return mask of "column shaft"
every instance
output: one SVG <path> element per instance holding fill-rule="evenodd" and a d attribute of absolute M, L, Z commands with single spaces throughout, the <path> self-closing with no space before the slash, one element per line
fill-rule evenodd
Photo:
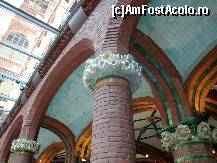
<path fill-rule="evenodd" d="M 129 82 L 127 80 L 116 78 L 108 78 L 110 79 L 105 79 L 98 82 L 97 83 L 94 90 L 94 102 L 93 121 L 92 136 L 92 140 L 91 163 L 135 163 L 135 155 L 136 157 L 135 148 L 135 136 L 133 124 L 133 113 L 131 105 L 132 99 L 132 95 Z"/>
<path fill-rule="evenodd" d="M 31 152 L 16 152 L 12 155 L 14 155 L 13 158 L 14 159 L 13 162 L 16 163 L 35 163 L 35 161 L 33 157 L 33 153 Z"/>
<path fill-rule="evenodd" d="M 215 163 L 214 157 L 213 157 L 211 152 L 212 152 L 210 145 L 208 142 L 201 140 L 193 140 L 179 145 L 177 146 L 173 153 L 174 157 L 175 163 Z"/>

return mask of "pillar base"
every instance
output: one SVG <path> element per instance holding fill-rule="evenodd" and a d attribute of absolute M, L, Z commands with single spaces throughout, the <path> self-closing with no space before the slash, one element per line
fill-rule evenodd
<path fill-rule="evenodd" d="M 178 145 L 176 146 L 173 152 L 174 158 L 174 162 L 177 163 L 215 163 L 216 161 L 214 158 L 213 154 L 212 156 L 212 149 L 209 143 L 209 142 L 202 140 L 192 140 Z"/>

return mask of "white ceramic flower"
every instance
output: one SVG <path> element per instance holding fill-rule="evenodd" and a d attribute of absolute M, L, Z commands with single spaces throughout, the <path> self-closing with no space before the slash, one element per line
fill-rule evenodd
<path fill-rule="evenodd" d="M 16 139 L 18 140 L 14 140 L 12 143 L 11 150 L 11 152 L 22 151 L 27 151 L 35 153 L 38 153 L 40 146 L 36 141 L 21 139 Z"/>
<path fill-rule="evenodd" d="M 92 91 L 95 84 L 100 78 L 104 78 L 108 76 L 121 77 L 125 78 L 126 79 L 130 82 L 132 90 L 132 92 L 135 92 L 140 85 L 141 83 L 141 67 L 134 61 L 132 56 L 128 54 L 128 55 L 113 54 L 109 52 L 106 53 L 101 55 L 96 56 L 96 58 L 88 60 L 85 62 L 87 63 L 85 67 L 83 78 L 83 82 L 86 88 L 90 89 Z"/>
<path fill-rule="evenodd" d="M 161 137 L 162 137 L 161 141 L 162 145 L 165 149 L 167 151 L 173 150 L 175 142 L 176 142 L 175 134 L 171 133 L 167 131 L 166 131 L 162 133 L 161 132 Z"/>
<path fill-rule="evenodd" d="M 192 137 L 191 131 L 189 127 L 190 126 L 184 125 L 178 125 L 176 129 L 175 134 L 179 143 L 185 142 L 191 139 Z"/>
<path fill-rule="evenodd" d="M 212 140 L 215 142 L 217 142 L 217 128 L 214 128 L 212 131 Z"/>
<path fill-rule="evenodd" d="M 201 139 L 210 140 L 211 138 L 211 130 L 210 125 L 206 122 L 201 122 L 197 127 L 197 134 L 199 139 Z"/>

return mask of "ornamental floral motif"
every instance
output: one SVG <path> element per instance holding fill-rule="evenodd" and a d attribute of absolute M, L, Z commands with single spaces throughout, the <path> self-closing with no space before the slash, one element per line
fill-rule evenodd
<path fill-rule="evenodd" d="M 131 55 L 127 55 L 113 54 L 109 52 L 105 54 L 96 56 L 96 58 L 87 60 L 84 72 L 83 79 L 84 86 L 90 90 L 93 91 L 96 82 L 101 79 L 114 76 L 115 77 L 120 77 L 126 79 L 130 82 L 131 86 L 132 92 L 136 91 L 140 85 L 141 81 L 141 67 L 136 63 Z"/>
<path fill-rule="evenodd" d="M 182 125 L 182 124 L 177 126 L 175 133 L 173 133 L 166 131 L 161 134 L 162 139 L 161 140 L 162 145 L 165 149 L 167 151 L 173 150 L 176 145 L 189 141 L 193 140 L 196 138 L 192 137 L 191 129 L 186 125 Z M 197 127 L 197 131 L 196 140 L 198 139 L 202 140 L 206 140 L 210 141 L 217 142 L 217 128 L 215 128 L 211 131 L 210 125 L 206 122 L 201 122 Z"/>
<path fill-rule="evenodd" d="M 211 138 L 211 130 L 210 125 L 206 122 L 201 122 L 197 127 L 197 135 L 199 139 L 201 139 L 210 140 Z"/>
<path fill-rule="evenodd" d="M 190 126 L 184 125 L 178 125 L 178 127 L 176 129 L 175 134 L 179 143 L 185 142 L 191 139 L 192 137 L 191 131 L 189 127 Z"/>
<path fill-rule="evenodd" d="M 212 132 L 212 140 L 215 142 L 217 142 L 217 128 L 214 128 Z"/>
<path fill-rule="evenodd" d="M 40 146 L 36 141 L 21 139 L 16 139 L 18 140 L 14 140 L 12 143 L 11 150 L 11 152 L 22 151 L 27 151 L 35 153 L 38 153 Z"/>
<path fill-rule="evenodd" d="M 167 131 L 166 131 L 162 133 L 161 132 L 161 137 L 162 137 L 161 141 L 162 145 L 165 149 L 167 151 L 173 150 L 173 147 L 176 142 L 176 137 L 174 133 L 171 133 Z"/>

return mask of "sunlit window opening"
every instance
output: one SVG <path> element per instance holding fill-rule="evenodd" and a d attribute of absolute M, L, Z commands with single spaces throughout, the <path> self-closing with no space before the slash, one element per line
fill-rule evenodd
<path fill-rule="evenodd" d="M 15 0 L 6 0 L 0 2 L 0 20 L 1 24 L 0 33 L 0 125 L 5 119 L 15 104 L 28 82 L 43 59 L 49 52 L 55 42 L 66 25 L 69 19 L 73 14 L 72 10 L 79 6 L 79 1 L 73 0 Z"/>

